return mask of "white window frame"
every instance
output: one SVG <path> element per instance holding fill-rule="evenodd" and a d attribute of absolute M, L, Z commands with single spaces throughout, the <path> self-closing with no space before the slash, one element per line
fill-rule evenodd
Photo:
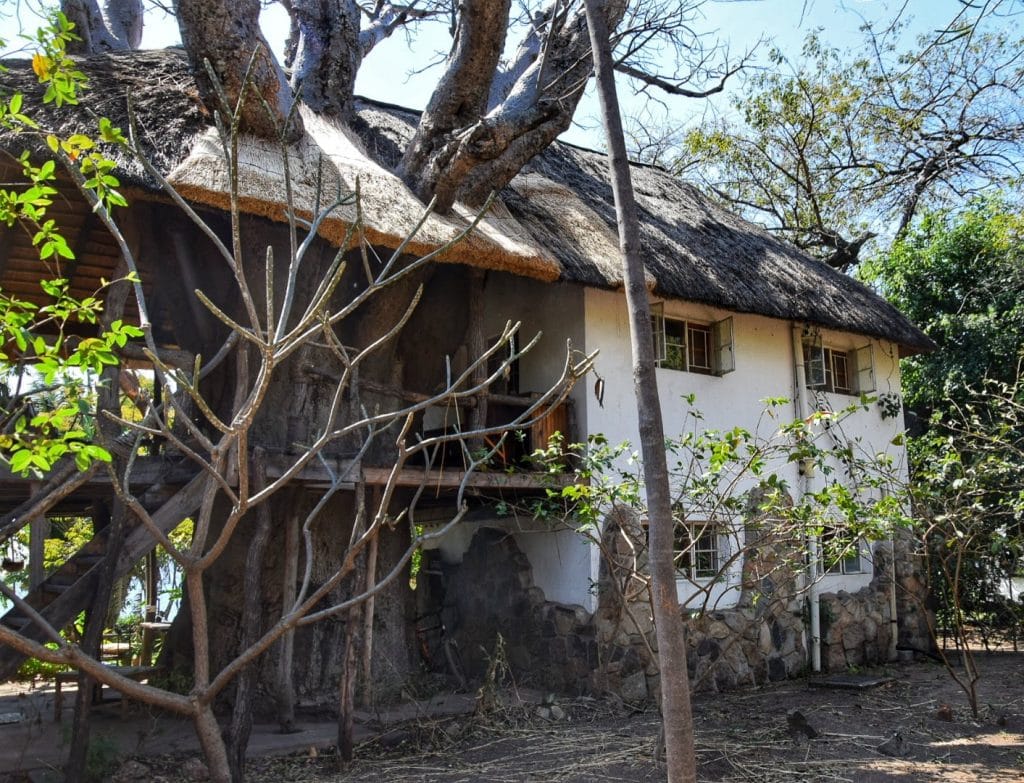
<path fill-rule="evenodd" d="M 875 379 L 872 343 L 868 343 L 858 348 L 848 349 L 823 344 L 818 340 L 804 340 L 803 345 L 806 386 L 810 389 L 851 396 L 866 394 L 875 391 Z M 846 387 L 836 386 L 837 369 L 841 361 L 845 366 Z"/>
<path fill-rule="evenodd" d="M 720 377 L 735 370 L 734 330 L 732 317 L 709 323 L 683 318 L 664 316 L 664 303 L 658 302 L 651 305 L 651 313 L 656 365 L 662 368 Z M 692 356 L 694 347 L 691 336 L 699 332 L 707 335 L 708 366 L 693 365 Z M 682 344 L 677 346 L 681 354 L 682 362 L 669 361 L 669 324 L 682 325 Z"/>
<path fill-rule="evenodd" d="M 719 522 L 712 520 L 675 521 L 673 556 L 677 577 L 695 583 L 706 583 L 725 578 L 724 567 L 729 555 L 728 535 L 724 526 Z"/>
<path fill-rule="evenodd" d="M 827 576 L 850 575 L 873 575 L 873 567 L 869 557 L 869 551 L 866 541 L 862 538 L 857 539 L 850 551 L 841 559 L 830 565 L 826 565 L 825 549 L 827 539 L 836 534 L 825 531 L 820 540 L 819 553 L 819 568 L 822 574 Z"/>

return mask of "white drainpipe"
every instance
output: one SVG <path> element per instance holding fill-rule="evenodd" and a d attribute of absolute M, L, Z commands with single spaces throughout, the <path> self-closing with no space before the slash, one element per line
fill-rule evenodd
<path fill-rule="evenodd" d="M 809 563 L 806 572 L 807 585 L 810 607 L 810 654 L 812 671 L 820 673 L 821 669 L 819 570 L 819 543 L 816 536 L 808 536 L 807 541 Z M 793 399 L 796 416 L 805 422 L 809 414 L 807 409 L 805 360 L 803 351 L 802 328 L 798 323 L 792 323 L 792 345 L 795 373 L 795 378 Z M 798 463 L 799 473 L 797 485 L 799 494 L 802 496 L 810 491 L 810 480 L 809 471 L 802 463 Z"/>
<path fill-rule="evenodd" d="M 895 553 L 895 538 L 891 536 L 889 540 L 890 546 L 890 565 L 891 569 L 890 592 L 889 596 L 890 602 L 890 634 L 888 654 L 888 661 L 896 661 L 898 657 L 897 645 L 898 641 L 897 587 L 897 583 Z"/>

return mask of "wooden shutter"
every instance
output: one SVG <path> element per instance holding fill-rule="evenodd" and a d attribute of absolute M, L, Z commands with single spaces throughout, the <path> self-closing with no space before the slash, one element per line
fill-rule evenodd
<path fill-rule="evenodd" d="M 665 333 L 664 302 L 656 302 L 651 304 L 650 308 L 654 343 L 655 360 L 660 363 L 666 360 L 667 356 L 667 351 Z"/>
<path fill-rule="evenodd" d="M 732 317 L 728 317 L 712 324 L 711 328 L 713 345 L 713 371 L 715 375 L 721 376 L 735 370 L 734 333 Z"/>
<path fill-rule="evenodd" d="M 854 391 L 860 394 L 865 394 L 875 391 L 876 387 L 873 359 L 873 345 L 869 343 L 851 352 L 854 366 L 852 375 L 856 384 Z"/>

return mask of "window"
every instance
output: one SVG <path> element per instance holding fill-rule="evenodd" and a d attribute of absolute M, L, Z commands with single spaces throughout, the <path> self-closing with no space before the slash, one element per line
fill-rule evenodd
<path fill-rule="evenodd" d="M 657 366 L 663 368 L 719 376 L 734 370 L 733 338 L 732 319 L 728 318 L 718 322 L 706 324 L 665 317 L 662 303 L 656 303 L 652 308 L 652 322 Z"/>
<path fill-rule="evenodd" d="M 870 565 L 862 551 L 862 540 L 851 542 L 842 538 L 837 531 L 825 530 L 821 538 L 821 555 L 823 572 L 827 574 L 859 574 L 870 573 Z"/>
<path fill-rule="evenodd" d="M 803 346 L 807 387 L 817 390 L 850 395 L 867 393 L 875 390 L 872 346 L 869 344 L 851 351 L 847 351 L 836 348 L 826 347 L 814 342 L 804 342 Z"/>
<path fill-rule="evenodd" d="M 722 530 L 712 522 L 689 521 L 684 523 L 677 522 L 675 528 L 675 563 L 677 572 L 683 577 L 692 581 L 718 578 L 720 573 L 724 551 Z"/>

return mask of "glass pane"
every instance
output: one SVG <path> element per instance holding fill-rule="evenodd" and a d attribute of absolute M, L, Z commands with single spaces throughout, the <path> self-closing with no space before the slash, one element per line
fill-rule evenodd
<path fill-rule="evenodd" d="M 835 351 L 831 351 L 832 364 L 833 370 L 833 390 L 837 392 L 849 393 L 851 389 L 849 381 L 848 362 L 848 357 L 845 352 Z"/>
<path fill-rule="evenodd" d="M 664 357 L 660 364 L 661 367 L 679 370 L 686 370 L 685 341 L 685 322 L 668 319 L 664 320 L 665 348 Z"/>
<path fill-rule="evenodd" d="M 711 373 L 711 327 L 693 324 L 687 324 L 689 340 L 689 359 L 690 371 Z"/>

